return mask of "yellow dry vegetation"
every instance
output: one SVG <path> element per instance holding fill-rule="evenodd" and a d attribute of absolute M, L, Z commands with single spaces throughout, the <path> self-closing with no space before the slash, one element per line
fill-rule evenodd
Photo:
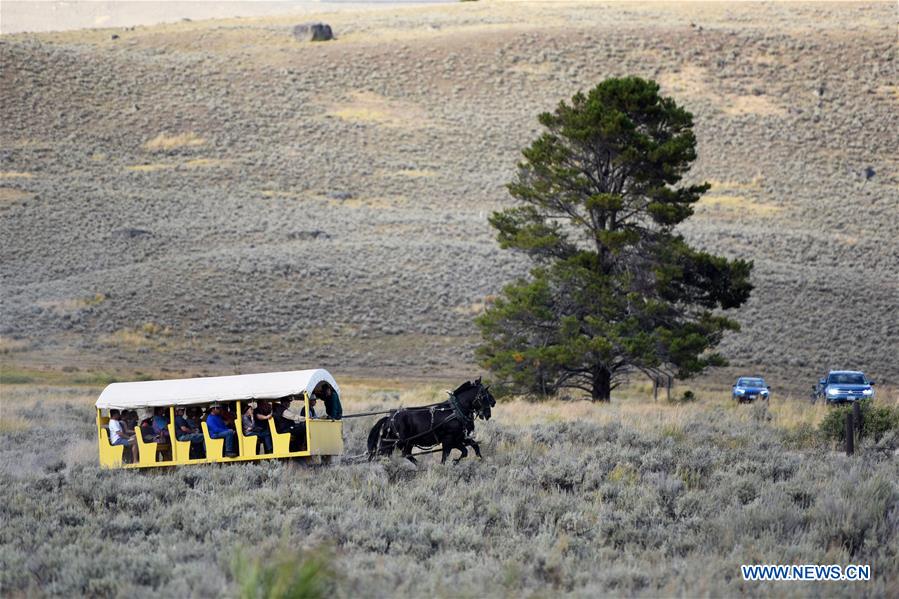
<path fill-rule="evenodd" d="M 841 233 L 835 232 L 830 234 L 831 237 L 837 241 L 837 242 L 848 246 L 852 246 L 857 244 L 859 240 L 858 236 L 849 235 Z"/>
<path fill-rule="evenodd" d="M 429 124 L 429 119 L 426 111 L 414 103 L 390 98 L 368 91 L 359 91 L 351 93 L 348 101 L 337 103 L 328 110 L 328 114 L 348 122 L 377 124 L 382 126 L 402 128 L 419 128 Z"/>
<path fill-rule="evenodd" d="M 29 198 L 31 195 L 30 193 L 16 188 L 4 187 L 0 187 L 0 203 L 14 202 Z"/>
<path fill-rule="evenodd" d="M 102 342 L 112 345 L 131 348 L 142 347 L 153 344 L 150 338 L 140 332 L 133 329 L 122 329 L 113 333 L 106 335 L 101 338 Z"/>
<path fill-rule="evenodd" d="M 0 337 L 0 354 L 6 354 L 24 351 L 30 348 L 30 344 L 28 341 L 21 339 L 13 339 L 6 337 Z"/>
<path fill-rule="evenodd" d="M 24 431 L 30 428 L 29 423 L 23 418 L 16 416 L 4 416 L 0 418 L 0 433 L 7 433 Z"/>
<path fill-rule="evenodd" d="M 730 94 L 721 96 L 718 102 L 726 114 L 737 115 L 750 114 L 764 116 L 781 116 L 786 114 L 786 110 L 772 101 L 769 96 L 761 95 L 734 95 Z"/>
<path fill-rule="evenodd" d="M 411 178 L 429 178 L 437 176 L 437 171 L 426 169 L 401 169 L 403 170 L 392 171 L 391 174 Z"/>
<path fill-rule="evenodd" d="M 320 198 L 328 201 L 330 205 L 348 208 L 367 208 L 382 209 L 395 207 L 408 200 L 401 196 L 393 196 L 389 197 L 381 196 L 372 196 L 374 197 L 356 198 L 352 198 L 345 200 L 340 200 L 324 197 Z"/>
<path fill-rule="evenodd" d="M 741 420 L 750 421 L 753 417 L 752 411 L 755 406 L 739 405 L 732 401 L 726 391 L 701 392 L 703 399 L 689 403 L 670 403 L 662 399 L 653 402 L 651 395 L 629 399 L 615 399 L 609 404 L 594 404 L 588 401 L 569 401 L 551 400 L 535 403 L 519 400 L 499 403 L 493 412 L 506 425 L 530 426 L 542 422 L 590 422 L 598 424 L 620 423 L 642 431 L 658 431 L 667 436 L 678 438 L 684 436 L 685 427 L 716 409 L 724 410 Z M 830 409 L 820 402 L 814 405 L 798 399 L 775 397 L 767 407 L 773 425 L 785 429 L 794 430 L 800 427 L 817 428 Z M 415 401 L 423 402 L 432 396 L 421 394 L 403 405 L 415 405 Z M 890 400 L 890 392 L 884 388 L 883 393 L 886 403 L 899 403 L 896 399 Z"/>
<path fill-rule="evenodd" d="M 899 102 L 899 85 L 882 85 L 877 88 L 877 93 L 890 97 L 895 101 Z"/>
<path fill-rule="evenodd" d="M 143 146 L 145 150 L 152 152 L 168 151 L 181 148 L 190 147 L 196 147 L 205 144 L 205 140 L 192 132 L 185 132 L 180 134 L 170 135 L 163 133 L 148 141 Z"/>
<path fill-rule="evenodd" d="M 459 314 L 475 316 L 481 314 L 484 310 L 487 305 L 483 302 L 475 302 L 470 304 L 464 305 L 460 305 L 453 308 L 452 311 Z"/>
<path fill-rule="evenodd" d="M 114 346 L 131 348 L 148 347 L 157 347 L 162 337 L 171 337 L 172 331 L 167 327 L 163 327 L 155 323 L 149 322 L 134 328 L 121 329 L 110 334 L 106 335 L 101 338 L 102 342 Z"/>
<path fill-rule="evenodd" d="M 153 172 L 173 168 L 177 165 L 170 163 L 151 163 L 149 164 L 145 164 L 126 166 L 126 170 L 134 172 L 142 172 L 140 173 Z"/>
<path fill-rule="evenodd" d="M 773 418 L 772 422 L 781 428 L 794 429 L 804 425 L 816 428 L 832 408 L 826 406 L 824 402 L 818 402 L 814 405 L 804 401 L 778 401 L 774 400 L 769 407 L 769 412 Z"/>
<path fill-rule="evenodd" d="M 711 185 L 712 191 L 718 192 L 740 190 L 744 191 L 751 190 L 757 190 L 761 188 L 761 177 L 756 177 L 751 181 L 747 182 L 735 181 L 726 181 L 711 179 L 705 181 Z"/>
<path fill-rule="evenodd" d="M 695 66 L 687 66 L 676 72 L 672 71 L 663 73 L 658 77 L 658 81 L 664 93 L 679 96 L 689 95 L 692 96 L 704 96 L 708 94 L 709 85 L 707 69 Z M 653 57 L 658 57 L 659 53 L 652 51 L 646 53 Z"/>
<path fill-rule="evenodd" d="M 679 98 L 679 103 L 692 100 L 706 100 L 727 115 L 739 115 L 750 114 L 762 116 L 778 116 L 786 114 L 786 110 L 781 106 L 775 103 L 769 96 L 761 95 L 745 95 L 721 93 L 716 90 L 716 80 L 711 76 L 706 68 L 694 66 L 687 66 L 676 72 L 670 72 L 662 74 L 657 78 L 664 93 Z"/>
<path fill-rule="evenodd" d="M 553 70 L 551 63 L 547 62 L 539 63 L 518 62 L 509 68 L 508 71 L 537 76 L 543 76 L 551 74 Z"/>
<path fill-rule="evenodd" d="M 51 310 L 59 314 L 69 313 L 86 307 L 95 306 L 101 304 L 107 299 L 105 294 L 97 293 L 91 296 L 45 300 L 41 300 L 35 303 L 44 309 Z"/>
<path fill-rule="evenodd" d="M 742 215 L 763 216 L 770 216 L 781 212 L 784 208 L 769 203 L 761 202 L 739 195 L 704 195 L 697 205 L 697 213 L 708 212 L 720 216 L 729 217 Z"/>
<path fill-rule="evenodd" d="M 587 421 L 603 424 L 615 422 L 626 422 L 639 428 L 651 429 L 665 425 L 684 424 L 696 409 L 695 404 L 669 404 L 663 401 L 629 400 L 598 405 L 585 401 L 570 401 L 550 400 L 537 403 L 517 400 L 501 404 L 504 422 L 527 426 L 546 421 Z"/>

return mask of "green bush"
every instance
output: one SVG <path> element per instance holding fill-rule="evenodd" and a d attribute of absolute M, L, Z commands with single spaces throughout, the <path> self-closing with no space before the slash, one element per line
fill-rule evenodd
<path fill-rule="evenodd" d="M 261 557 L 257 556 L 249 557 L 242 551 L 237 552 L 232 562 L 232 573 L 238 585 L 238 594 L 241 599 L 321 599 L 333 594 L 336 587 L 335 573 L 331 565 L 332 560 L 329 552 L 297 550 L 283 547 L 272 555 Z"/>
<path fill-rule="evenodd" d="M 669 401 L 676 404 L 689 403 L 696 401 L 698 398 L 692 390 L 687 390 L 679 397 L 673 395 Z"/>
<path fill-rule="evenodd" d="M 877 443 L 888 431 L 895 431 L 899 434 L 899 409 L 888 406 L 876 405 L 868 400 L 859 401 L 862 417 L 862 437 L 872 439 Z M 845 426 L 846 414 L 852 410 L 852 406 L 847 404 L 833 408 L 820 424 L 819 430 L 825 439 L 841 443 L 845 442 Z"/>

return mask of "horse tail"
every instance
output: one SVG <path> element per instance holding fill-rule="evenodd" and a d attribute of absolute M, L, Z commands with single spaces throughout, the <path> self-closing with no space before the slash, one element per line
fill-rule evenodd
<path fill-rule="evenodd" d="M 377 421 L 373 428 L 371 430 L 368 437 L 367 444 L 369 459 L 374 458 L 379 448 L 379 442 L 386 434 L 386 430 L 387 424 L 390 418 L 386 416 Z"/>

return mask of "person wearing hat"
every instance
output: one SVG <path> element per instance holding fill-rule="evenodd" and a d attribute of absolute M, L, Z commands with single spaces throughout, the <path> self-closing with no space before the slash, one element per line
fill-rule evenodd
<path fill-rule="evenodd" d="M 139 423 L 136 429 L 136 433 L 141 435 L 141 437 L 145 443 L 153 443 L 157 441 L 156 433 L 154 430 L 152 421 L 154 414 L 153 409 L 149 408 L 142 408 L 139 413 Z"/>
<path fill-rule="evenodd" d="M 210 412 L 206 419 L 206 422 L 210 438 L 215 439 L 224 438 L 224 457 L 237 457 L 236 444 L 236 435 L 235 431 L 228 428 L 222 416 L 222 406 L 218 403 L 213 403 L 210 407 Z"/>

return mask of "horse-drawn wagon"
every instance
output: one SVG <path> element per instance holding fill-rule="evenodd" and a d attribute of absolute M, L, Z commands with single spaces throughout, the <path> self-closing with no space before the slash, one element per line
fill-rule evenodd
<path fill-rule="evenodd" d="M 270 459 L 341 455 L 343 451 L 342 426 L 338 384 L 325 369 L 200 378 L 116 383 L 106 386 L 96 403 L 96 420 L 100 465 L 107 468 L 139 468 L 193 464 L 251 461 Z M 495 402 L 487 387 L 478 380 L 461 384 L 446 401 L 428 405 L 349 415 L 345 417 L 382 416 L 369 433 L 367 453 L 369 459 L 398 450 L 414 463 L 414 450 L 441 446 L 444 462 L 453 449 L 459 449 L 462 458 L 467 456 L 466 446 L 473 448 L 480 458 L 480 448 L 471 436 L 476 418 L 488 420 Z M 298 423 L 291 422 L 286 431 L 285 408 L 294 399 L 302 403 Z M 337 405 L 326 404 L 328 418 L 316 418 L 312 400 L 317 395 L 327 402 L 332 396 Z M 185 410 L 198 412 L 196 421 Z M 143 419 L 136 416 L 138 409 L 145 412 Z M 140 421 L 147 429 L 137 426 Z"/>
<path fill-rule="evenodd" d="M 136 468 L 183 465 L 197 463 L 232 462 L 301 457 L 339 455 L 343 452 L 342 421 L 329 418 L 303 418 L 302 426 L 291 432 L 278 432 L 274 419 L 267 419 L 268 431 L 251 431 L 245 429 L 242 416 L 252 402 L 287 402 L 293 399 L 304 404 L 300 414 L 311 415 L 310 398 L 315 390 L 328 385 L 338 394 L 340 388 L 329 372 L 323 369 L 200 378 L 115 383 L 106 387 L 96 402 L 96 419 L 100 465 L 107 468 Z M 188 408 L 210 410 L 233 414 L 233 439 L 218 437 L 205 420 L 199 422 L 193 440 L 178 440 L 183 436 L 176 428 L 176 411 Z M 155 441 L 146 441 L 140 430 L 124 430 L 118 420 L 123 411 L 151 410 L 164 430 Z M 270 435 L 271 450 L 263 446 L 266 435 Z M 228 441 L 234 442 L 234 451 L 226 452 Z"/>

